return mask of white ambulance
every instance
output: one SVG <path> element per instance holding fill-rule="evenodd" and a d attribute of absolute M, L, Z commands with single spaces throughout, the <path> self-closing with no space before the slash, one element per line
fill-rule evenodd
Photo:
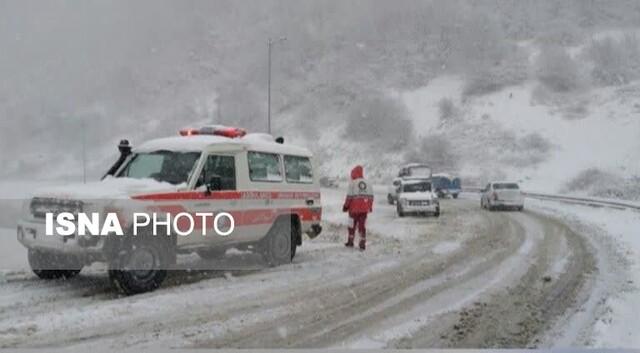
<path fill-rule="evenodd" d="M 314 239 L 321 231 L 321 206 L 320 187 L 313 168 L 313 156 L 307 149 L 288 145 L 265 134 L 248 134 L 242 129 L 219 126 L 208 126 L 203 128 L 182 130 L 178 136 L 152 140 L 132 150 L 126 141 L 120 142 L 121 157 L 101 182 L 51 188 L 38 192 L 25 204 L 18 228 L 18 239 L 28 250 L 29 262 L 35 274 L 44 279 L 76 276 L 83 267 L 95 262 L 107 262 L 111 281 L 126 294 L 133 294 L 153 290 L 160 286 L 169 269 L 174 268 L 178 254 L 196 253 L 206 260 L 220 258 L 228 248 L 250 250 L 261 255 L 270 266 L 291 262 L 305 234 Z M 224 212 L 232 215 L 234 231 L 229 235 L 204 234 L 197 225 L 188 236 L 175 235 L 160 237 L 154 228 L 136 236 L 104 236 L 86 235 L 56 236 L 44 235 L 46 213 L 117 212 L 125 224 L 130 225 L 132 221 L 125 210 L 132 207 L 174 214 L 184 212 L 191 214 Z"/>

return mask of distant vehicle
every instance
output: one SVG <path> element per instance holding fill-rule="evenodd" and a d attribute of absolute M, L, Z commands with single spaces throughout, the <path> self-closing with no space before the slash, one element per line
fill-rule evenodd
<path fill-rule="evenodd" d="M 321 187 L 330 188 L 337 188 L 339 187 L 338 180 L 337 178 L 329 177 L 324 176 L 319 179 L 319 182 Z"/>
<path fill-rule="evenodd" d="M 401 182 L 399 189 L 397 206 L 396 207 L 397 214 L 399 217 L 403 217 L 408 214 L 421 214 L 425 215 L 430 214 L 439 217 L 440 213 L 440 207 L 438 197 L 432 190 L 432 186 L 431 182 L 424 180 L 406 180 Z"/>
<path fill-rule="evenodd" d="M 434 191 L 438 196 L 440 198 L 451 197 L 456 199 L 461 191 L 461 183 L 460 178 L 454 177 L 448 174 L 444 173 L 440 173 L 432 175 L 432 180 Z"/>
<path fill-rule="evenodd" d="M 427 164 L 417 163 L 413 163 L 402 166 L 398 174 L 398 177 L 404 180 L 415 179 L 430 179 L 432 176 L 432 169 Z"/>
<path fill-rule="evenodd" d="M 427 164 L 417 163 L 411 163 L 405 165 L 401 167 L 396 178 L 394 178 L 391 185 L 389 186 L 388 191 L 387 200 L 390 205 L 392 205 L 397 201 L 398 197 L 399 188 L 403 180 L 419 180 L 430 181 L 432 177 L 432 169 Z"/>
<path fill-rule="evenodd" d="M 454 199 L 457 199 L 459 195 L 462 190 L 461 185 L 461 179 L 457 177 L 454 177 L 451 181 L 449 191 L 451 195 Z"/>
<path fill-rule="evenodd" d="M 481 193 L 481 207 L 489 210 L 504 209 L 514 209 L 520 211 L 524 210 L 524 197 L 517 183 L 511 182 L 489 182 Z"/>

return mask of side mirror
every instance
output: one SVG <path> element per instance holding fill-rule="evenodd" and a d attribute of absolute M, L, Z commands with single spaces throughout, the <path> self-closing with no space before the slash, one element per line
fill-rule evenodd
<path fill-rule="evenodd" d="M 206 184 L 207 192 L 208 194 L 212 191 L 218 191 L 222 189 L 222 182 L 220 177 L 218 176 L 213 176 L 211 177 L 210 177 Z"/>

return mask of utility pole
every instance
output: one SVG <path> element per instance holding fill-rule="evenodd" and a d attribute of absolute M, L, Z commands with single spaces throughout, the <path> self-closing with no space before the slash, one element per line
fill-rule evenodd
<path fill-rule="evenodd" d="M 85 117 L 81 115 L 81 119 L 82 141 L 82 154 L 83 176 L 83 183 L 86 184 L 87 180 L 86 155 L 86 147 L 87 149 L 86 142 L 87 144 L 86 137 L 86 126 Z"/>
<path fill-rule="evenodd" d="M 267 120 L 268 126 L 268 133 L 271 134 L 271 93 L 272 59 L 272 47 L 274 44 L 282 42 L 287 40 L 287 37 L 282 37 L 275 41 L 271 38 L 268 39 L 268 122 Z"/>

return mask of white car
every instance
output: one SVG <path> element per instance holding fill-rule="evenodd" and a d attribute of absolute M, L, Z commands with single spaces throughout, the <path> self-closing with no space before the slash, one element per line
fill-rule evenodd
<path fill-rule="evenodd" d="M 524 196 L 518 184 L 514 182 L 489 182 L 481 192 L 481 207 L 488 210 L 505 209 L 514 209 L 520 211 L 524 210 Z"/>
<path fill-rule="evenodd" d="M 18 241 L 28 249 L 29 262 L 35 274 L 44 279 L 75 276 L 85 267 L 94 262 L 107 262 L 110 279 L 127 295 L 153 290 L 160 286 L 167 273 L 176 264 L 177 254 L 196 253 L 205 259 L 215 259 L 225 254 L 226 249 L 253 250 L 263 256 L 267 264 L 274 265 L 290 262 L 301 244 L 303 233 L 314 239 L 321 231 L 320 185 L 313 171 L 312 154 L 307 149 L 275 142 L 269 134 L 246 134 L 243 129 L 210 126 L 198 129 L 185 129 L 177 136 L 149 141 L 134 149 L 121 143 L 122 156 L 102 181 L 84 184 L 74 184 L 37 191 L 32 199 L 26 201 L 17 230 Z M 172 214 L 218 214 L 226 212 L 235 218 L 223 225 L 236 229 L 229 237 L 203 233 L 212 225 L 205 223 L 192 229 L 192 235 L 184 236 L 176 231 L 161 238 L 155 227 L 136 237 L 130 226 L 136 221 L 128 210 L 132 208 L 163 213 L 169 220 Z M 98 215 L 116 213 L 124 227 L 124 236 L 99 236 L 81 233 L 62 236 L 47 234 L 46 225 L 51 216 L 64 212 L 74 214 L 91 212 Z"/>
<path fill-rule="evenodd" d="M 437 196 L 432 190 L 431 182 L 422 180 L 414 180 L 410 181 L 406 180 L 401 183 L 399 188 L 398 199 L 396 208 L 398 217 L 403 217 L 408 214 L 430 214 L 439 217 L 440 213 L 440 204 Z"/>
<path fill-rule="evenodd" d="M 401 167 L 396 178 L 393 179 L 392 184 L 388 188 L 387 200 L 390 205 L 392 205 L 398 200 L 398 196 L 400 185 L 403 181 L 408 180 L 415 180 L 430 181 L 432 177 L 432 172 L 431 168 L 427 164 L 419 163 L 411 163 L 401 166 Z"/>

